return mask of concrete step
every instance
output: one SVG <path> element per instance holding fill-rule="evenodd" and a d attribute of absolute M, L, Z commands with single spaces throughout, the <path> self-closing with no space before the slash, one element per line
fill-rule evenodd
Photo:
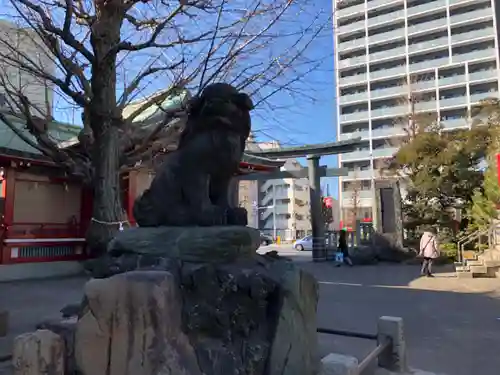
<path fill-rule="evenodd" d="M 483 261 L 481 260 L 467 260 L 466 264 L 469 266 L 480 266 L 484 265 Z"/>
<path fill-rule="evenodd" d="M 486 259 L 485 261 L 484 259 L 484 264 L 486 267 L 491 268 L 500 267 L 500 260 L 490 260 Z"/>
<path fill-rule="evenodd" d="M 470 266 L 470 272 L 474 274 L 474 275 L 479 274 L 487 274 L 488 270 L 486 266 L 482 265 L 481 266 L 477 265 L 479 266 Z"/>
<path fill-rule="evenodd" d="M 467 266 L 455 266 L 455 271 L 458 272 L 469 272 L 469 267 Z"/>

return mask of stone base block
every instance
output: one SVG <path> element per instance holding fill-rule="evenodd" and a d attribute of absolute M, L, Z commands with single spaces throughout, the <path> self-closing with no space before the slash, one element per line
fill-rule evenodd
<path fill-rule="evenodd" d="M 322 359 L 321 364 L 322 365 L 320 375 L 359 375 L 358 366 L 358 362 L 357 358 L 350 356 L 343 355 L 334 353 L 332 353 Z"/>
<path fill-rule="evenodd" d="M 231 375 L 318 375 L 319 361 L 317 350 L 316 313 L 318 287 L 314 278 L 290 262 L 255 255 L 250 258 L 243 258 L 234 263 L 212 263 L 204 264 L 185 262 L 170 263 L 164 270 L 148 270 L 128 272 L 108 278 L 89 281 L 85 287 L 85 304 L 76 328 L 75 339 L 75 352 L 77 367 L 82 375 L 106 374 L 111 375 Z"/>
<path fill-rule="evenodd" d="M 14 375 L 65 375 L 65 347 L 63 338 L 56 334 L 48 330 L 37 330 L 36 332 L 23 334 L 19 336 L 14 340 L 13 355 L 13 361 Z"/>

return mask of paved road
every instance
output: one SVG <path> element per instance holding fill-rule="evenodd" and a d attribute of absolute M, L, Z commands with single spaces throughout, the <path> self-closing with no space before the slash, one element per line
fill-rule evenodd
<path fill-rule="evenodd" d="M 391 265 L 368 266 L 351 268 L 343 267 L 337 268 L 329 264 L 316 264 L 305 261 L 310 259 L 310 252 L 298 253 L 285 246 L 269 246 L 260 251 L 279 250 L 280 254 L 302 260 L 299 264 L 316 276 L 320 283 L 320 300 L 318 310 L 318 325 L 322 327 L 369 332 L 375 332 L 378 317 L 384 315 L 402 316 L 405 320 L 410 363 L 416 367 L 452 375 L 498 375 L 500 367 L 500 281 L 495 279 L 458 280 L 442 269 L 435 279 L 418 278 L 418 267 Z M 35 323 L 46 317 L 56 317 L 61 306 L 80 300 L 83 278 L 0 284 L 0 307 L 6 307 L 11 311 L 12 319 L 11 329 L 16 333 L 32 330 Z M 361 358 L 373 347 L 373 343 L 357 339 L 319 335 L 321 354 L 325 355 L 332 351 L 355 355 Z M 0 339 L 0 356 L 7 348 L 6 339 Z"/>

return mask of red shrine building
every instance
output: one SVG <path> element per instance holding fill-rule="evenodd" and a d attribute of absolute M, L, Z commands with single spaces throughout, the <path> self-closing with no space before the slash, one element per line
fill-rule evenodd
<path fill-rule="evenodd" d="M 81 270 L 80 261 L 88 258 L 84 235 L 92 217 L 92 192 L 83 186 L 81 182 L 65 175 L 60 168 L 18 137 L 4 124 L 0 122 L 0 281 L 74 274 Z M 134 225 L 132 210 L 134 199 L 148 187 L 154 174 L 149 167 L 125 168 L 121 173 L 123 205 L 127 212 L 130 223 Z M 280 168 L 284 162 L 246 155 L 240 165 L 240 173 L 252 173 L 256 171 L 272 171 Z M 76 126 L 54 123 L 49 125 L 51 134 L 56 139 L 73 143 L 80 129 Z"/>

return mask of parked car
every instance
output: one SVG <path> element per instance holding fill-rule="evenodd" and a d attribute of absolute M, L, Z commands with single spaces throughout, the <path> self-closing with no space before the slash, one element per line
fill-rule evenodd
<path fill-rule="evenodd" d="M 261 244 L 262 245 L 267 246 L 273 243 L 273 240 L 271 236 L 266 235 L 262 233 L 260 234 Z"/>
<path fill-rule="evenodd" d="M 297 240 L 293 243 L 294 250 L 295 249 L 298 251 L 302 251 L 306 250 L 308 251 L 312 251 L 313 244 L 312 241 L 312 236 L 310 235 L 307 236 Z"/>
<path fill-rule="evenodd" d="M 313 243 L 311 234 L 301 239 L 296 240 L 293 244 L 294 249 L 298 251 L 304 251 L 304 250 L 308 251 L 312 251 L 313 247 Z M 325 240 L 325 245 L 328 245 L 328 241 L 326 237 Z"/>

